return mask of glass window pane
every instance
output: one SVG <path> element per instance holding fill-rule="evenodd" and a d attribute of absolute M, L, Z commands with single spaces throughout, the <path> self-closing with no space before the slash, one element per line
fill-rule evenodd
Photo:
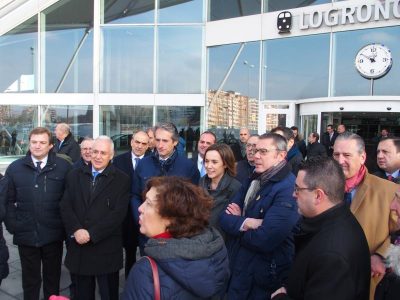
<path fill-rule="evenodd" d="M 121 24 L 144 23 L 154 23 L 154 18 L 155 0 L 134 0 L 136 1 L 128 0 L 102 0 L 101 22 L 105 24 Z"/>
<path fill-rule="evenodd" d="M 200 23 L 203 19 L 203 0 L 179 1 L 163 0 L 159 0 L 159 23 L 175 23 L 196 22 Z"/>
<path fill-rule="evenodd" d="M 280 126 L 286 127 L 286 114 L 268 114 L 267 113 L 265 123 L 266 121 L 266 131 L 270 131 L 274 128 Z"/>
<path fill-rule="evenodd" d="M 302 124 L 304 140 L 307 141 L 308 136 L 313 132 L 317 132 L 318 130 L 318 125 L 317 123 L 318 119 L 318 115 L 303 115 L 302 118 Z"/>
<path fill-rule="evenodd" d="M 263 78 L 263 99 L 272 99 L 276 100 L 287 99 L 299 99 L 320 97 L 324 97 L 328 96 L 329 66 L 329 52 L 330 38 L 329 34 L 322 34 L 320 35 L 304 36 L 300 37 L 270 40 L 264 42 L 264 61 L 263 72 L 265 76 Z"/>
<path fill-rule="evenodd" d="M 252 15 L 261 13 L 261 0 L 223 0 L 225 1 L 219 0 L 209 0 L 209 15 L 208 20 L 211 21 L 238 17 Z"/>
<path fill-rule="evenodd" d="M 154 27 L 112 27 L 112 28 L 102 28 L 103 38 L 103 59 L 101 59 L 101 77 L 100 92 L 123 93 L 153 93 L 153 73 Z"/>
<path fill-rule="evenodd" d="M 197 141 L 200 135 L 202 108 L 200 107 L 193 107 L 171 106 L 157 106 L 157 123 L 162 122 L 170 122 L 174 123 L 178 130 L 179 134 L 185 141 L 185 147 L 186 153 L 195 151 L 195 141 Z"/>
<path fill-rule="evenodd" d="M 158 65 L 158 93 L 201 93 L 202 40 L 202 26 L 159 26 Z"/>
<path fill-rule="evenodd" d="M 400 66 L 398 62 L 400 61 L 400 26 L 390 27 L 334 33 L 333 70 L 332 96 L 347 96 L 370 95 L 370 80 L 363 77 L 359 74 L 355 67 L 355 56 L 360 49 L 368 44 L 375 43 L 379 43 L 383 44 L 391 50 L 393 62 L 392 68 L 384 77 L 374 80 L 374 95 L 400 95 L 400 85 L 392 83 L 400 81 Z"/>
<path fill-rule="evenodd" d="M 0 157 L 20 155 L 25 155 L 28 149 L 30 131 L 38 125 L 38 121 L 37 119 L 38 113 L 37 106 L 4 105 L 0 105 Z"/>
<path fill-rule="evenodd" d="M 87 93 L 92 91 L 93 57 L 93 1 L 89 0 L 73 0 L 67 1 L 63 0 L 42 12 L 42 17 L 45 19 L 43 52 L 45 60 L 45 91 L 50 93 L 59 92 L 74 92 Z"/>
<path fill-rule="evenodd" d="M 70 127 L 73 135 L 75 139 L 79 142 L 85 137 L 91 137 L 93 134 L 93 107 L 90 105 L 77 106 L 59 105 L 48 105 L 44 106 L 41 106 L 42 120 L 42 126 L 50 129 L 54 134 L 54 129 L 58 123 L 67 123 Z"/>
<path fill-rule="evenodd" d="M 153 122 L 153 106 L 124 106 L 112 105 L 110 106 L 100 106 L 100 134 L 110 136 L 114 142 L 115 150 L 115 155 L 121 154 L 130 150 L 130 139 L 133 131 L 139 129 L 145 129 L 152 126 Z"/>
<path fill-rule="evenodd" d="M 38 31 L 37 16 L 35 16 L 4 35 L 0 36 L 0 68 L 1 72 L 0 81 L 0 92 L 37 92 L 37 51 Z"/>
<path fill-rule="evenodd" d="M 257 130 L 258 126 L 258 115 L 260 55 L 260 42 L 248 42 L 250 43 L 234 44 L 208 48 L 209 59 L 208 74 L 209 74 L 208 91 L 208 126 L 211 128 L 236 128 L 247 127 L 253 130 Z"/>
<path fill-rule="evenodd" d="M 301 0 L 264 0 L 264 11 L 267 12 L 277 11 L 294 8 L 302 7 L 321 4 L 330 3 L 333 1 L 329 0 L 311 0 L 307 1 Z"/>

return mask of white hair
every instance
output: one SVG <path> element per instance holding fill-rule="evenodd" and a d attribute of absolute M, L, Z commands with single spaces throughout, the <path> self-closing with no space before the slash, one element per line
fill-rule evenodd
<path fill-rule="evenodd" d="M 95 142 L 100 141 L 107 141 L 110 145 L 110 147 L 113 154 L 114 152 L 114 144 L 111 138 L 105 135 L 101 135 L 99 136 L 94 140 Z"/>

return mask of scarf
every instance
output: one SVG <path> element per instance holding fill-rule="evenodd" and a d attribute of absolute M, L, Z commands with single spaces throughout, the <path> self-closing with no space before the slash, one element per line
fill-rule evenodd
<path fill-rule="evenodd" d="M 256 195 L 261 188 L 263 186 L 268 183 L 270 179 L 278 173 L 286 164 L 286 160 L 283 160 L 277 164 L 264 172 L 258 176 L 258 177 L 252 180 L 245 197 L 244 203 L 244 207 L 242 215 L 244 216 L 246 211 L 249 206 L 253 201 Z"/>
<path fill-rule="evenodd" d="M 350 178 L 346 179 L 345 186 L 345 192 L 348 193 L 352 191 L 355 187 L 357 187 L 364 178 L 367 170 L 365 166 L 366 165 L 362 165 L 357 174 Z"/>

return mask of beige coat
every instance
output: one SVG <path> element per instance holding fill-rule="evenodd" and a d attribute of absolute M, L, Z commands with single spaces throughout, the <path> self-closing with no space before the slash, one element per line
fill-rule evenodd
<path fill-rule="evenodd" d="M 390 211 L 390 205 L 395 193 L 399 186 L 391 182 L 370 174 L 367 172 L 364 179 L 357 188 L 350 208 L 363 229 L 367 239 L 371 255 L 375 253 L 385 257 L 388 248 L 390 243 L 390 238 L 389 233 L 396 228 L 396 215 Z M 382 276 L 371 278 L 370 295 L 370 299 L 373 300 L 376 286 L 382 278 Z"/>

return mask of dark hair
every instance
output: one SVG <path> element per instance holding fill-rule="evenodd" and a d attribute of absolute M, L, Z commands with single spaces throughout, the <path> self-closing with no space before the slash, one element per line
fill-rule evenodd
<path fill-rule="evenodd" d="M 175 238 L 191 237 L 200 233 L 208 226 L 213 201 L 211 197 L 206 194 L 203 188 L 195 185 L 180 177 L 172 176 L 166 176 L 162 177 L 153 177 L 148 180 L 143 195 L 144 199 L 146 194 L 153 186 L 156 190 L 157 196 L 156 195 L 158 212 L 160 216 L 171 221 L 167 227 L 167 231 Z"/>
<path fill-rule="evenodd" d="M 271 133 L 276 133 L 277 131 L 281 131 L 286 139 L 288 141 L 292 139 L 294 139 L 294 134 L 292 130 L 290 128 L 282 126 L 280 126 L 273 128 L 271 131 Z"/>
<path fill-rule="evenodd" d="M 396 151 L 397 153 L 400 152 L 400 138 L 396 137 L 384 137 L 386 138 L 382 138 L 379 143 L 383 142 L 384 141 L 388 141 L 388 140 L 392 141 L 392 142 L 396 148 Z"/>
<path fill-rule="evenodd" d="M 291 130 L 295 130 L 298 131 L 298 127 L 294 126 L 290 127 Z"/>
<path fill-rule="evenodd" d="M 207 131 L 209 130 L 205 131 L 202 133 L 201 133 L 200 137 L 205 134 L 207 134 L 212 135 L 214 139 L 214 143 L 218 142 L 217 141 L 217 138 L 215 134 L 211 131 Z"/>
<path fill-rule="evenodd" d="M 313 132 L 311 133 L 314 138 L 316 138 L 316 141 L 318 141 L 320 137 L 318 133 L 317 132 Z"/>
<path fill-rule="evenodd" d="M 328 124 L 327 127 L 328 128 L 329 127 L 333 129 L 334 129 L 332 124 Z"/>
<path fill-rule="evenodd" d="M 34 135 L 47 134 L 49 138 L 49 144 L 51 144 L 53 143 L 52 134 L 50 130 L 44 127 L 37 127 L 33 129 L 32 129 L 29 134 L 29 140 L 30 140 L 32 135 Z"/>
<path fill-rule="evenodd" d="M 286 138 L 276 133 L 266 133 L 259 136 L 260 140 L 265 139 L 272 139 L 274 145 L 276 146 L 277 150 L 283 151 L 287 151 L 287 142 Z"/>
<path fill-rule="evenodd" d="M 236 175 L 236 169 L 235 158 L 232 150 L 228 145 L 224 144 L 214 144 L 210 146 L 209 146 L 206 151 L 204 157 L 206 157 L 208 151 L 213 151 L 213 150 L 218 152 L 221 157 L 223 164 L 227 167 L 226 170 L 229 175 L 233 177 L 237 176 Z"/>
<path fill-rule="evenodd" d="M 345 177 L 342 169 L 340 165 L 337 161 L 330 157 L 326 157 L 316 156 L 317 157 L 312 157 L 307 160 L 302 162 L 299 166 L 299 171 L 305 171 L 304 182 L 308 188 L 314 189 L 315 188 L 319 188 L 323 190 L 329 199 L 333 203 L 339 203 L 343 200 L 344 196 L 345 184 Z"/>
<path fill-rule="evenodd" d="M 173 123 L 169 122 L 164 122 L 166 123 L 160 123 L 155 126 L 155 128 L 154 135 L 158 129 L 162 129 L 168 131 L 172 135 L 171 137 L 173 141 L 179 141 L 179 136 L 177 128 Z"/>

